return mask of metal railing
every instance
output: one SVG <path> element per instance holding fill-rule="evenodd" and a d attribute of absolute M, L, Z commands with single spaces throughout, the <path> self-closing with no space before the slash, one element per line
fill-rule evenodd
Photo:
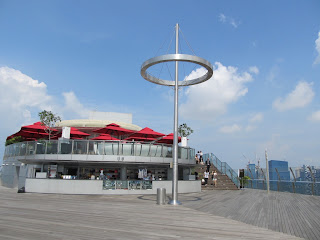
<path fill-rule="evenodd" d="M 125 181 L 119 180 L 103 180 L 103 189 L 106 190 L 114 190 L 118 189 L 129 190 L 151 190 L 152 188 L 152 181 L 148 180 L 129 180 Z"/>
<path fill-rule="evenodd" d="M 98 155 L 112 155 L 133 156 L 156 157 L 172 158 L 172 152 L 173 150 L 172 145 L 152 143 L 117 141 L 103 141 L 81 140 L 41 140 L 37 141 L 32 141 L 16 143 L 6 146 L 4 156 L 4 158 L 16 156 L 21 156 L 43 154 L 75 154 Z M 194 159 L 195 155 L 195 150 L 187 147 L 179 147 L 178 152 L 178 158 L 183 159 Z"/>
<path fill-rule="evenodd" d="M 203 159 L 204 163 L 208 158 L 210 161 L 221 173 L 227 175 L 238 188 L 240 187 L 240 182 L 238 176 L 238 175 L 226 162 L 222 162 L 212 153 L 208 153 L 203 155 Z"/>
<path fill-rule="evenodd" d="M 308 181 L 290 181 L 280 180 L 282 181 L 274 180 L 270 180 L 269 182 L 271 191 L 286 192 L 296 193 L 310 195 L 315 195 L 320 196 L 320 182 Z M 252 180 L 245 180 L 242 185 L 246 188 L 258 189 L 263 190 L 267 190 L 267 183 L 265 180 L 261 179 L 256 179 Z"/>

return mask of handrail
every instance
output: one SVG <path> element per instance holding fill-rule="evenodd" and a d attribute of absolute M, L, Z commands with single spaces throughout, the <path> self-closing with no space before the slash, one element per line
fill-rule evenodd
<path fill-rule="evenodd" d="M 221 162 L 219 158 L 218 158 L 212 153 L 207 153 L 202 156 L 205 162 L 208 158 L 210 161 L 214 166 L 216 168 L 223 174 L 227 175 L 237 187 L 238 189 L 240 186 L 240 182 L 238 176 L 238 174 L 225 162 Z"/>
<path fill-rule="evenodd" d="M 313 195 L 320 196 L 320 182 L 310 181 L 306 181 L 284 180 L 280 180 L 282 181 L 274 180 L 270 180 L 270 191 L 287 192 L 296 193 L 300 194 Z M 257 179 L 251 180 L 247 179 L 245 184 L 244 186 L 245 188 L 249 188 L 265 190 L 264 185 L 264 180 L 262 179 Z"/>

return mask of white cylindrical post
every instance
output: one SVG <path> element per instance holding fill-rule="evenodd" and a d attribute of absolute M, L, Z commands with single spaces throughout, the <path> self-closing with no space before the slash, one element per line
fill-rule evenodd
<path fill-rule="evenodd" d="M 174 131 L 173 152 L 173 169 L 172 190 L 172 199 L 169 204 L 176 205 L 182 204 L 178 201 L 178 61 L 176 61 L 175 64 L 175 73 L 174 102 Z M 176 27 L 176 54 L 178 54 L 178 50 L 179 44 L 178 46 L 179 36 L 179 26 L 177 22 Z"/>
<path fill-rule="evenodd" d="M 270 189 L 269 180 L 269 170 L 268 161 L 267 148 L 265 151 L 266 166 L 266 174 L 267 188 L 267 193 L 269 194 Z"/>

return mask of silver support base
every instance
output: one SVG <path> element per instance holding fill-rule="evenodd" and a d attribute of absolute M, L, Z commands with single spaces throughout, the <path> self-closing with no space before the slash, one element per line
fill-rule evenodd
<path fill-rule="evenodd" d="M 179 205 L 183 204 L 179 201 L 175 200 L 172 200 L 168 202 L 168 204 L 173 205 Z"/>

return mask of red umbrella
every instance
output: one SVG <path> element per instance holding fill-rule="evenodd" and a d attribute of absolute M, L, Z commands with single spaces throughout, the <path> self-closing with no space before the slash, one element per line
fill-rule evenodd
<path fill-rule="evenodd" d="M 101 134 L 97 137 L 92 138 L 89 140 L 107 140 L 120 141 L 119 139 L 115 138 L 108 134 Z"/>
<path fill-rule="evenodd" d="M 76 137 L 76 136 L 80 136 L 84 137 L 86 136 L 90 136 L 90 134 L 86 133 L 83 132 L 78 130 L 77 128 L 71 127 L 70 131 L 70 135 Z"/>
<path fill-rule="evenodd" d="M 91 136 L 89 135 L 91 134 L 85 133 L 83 132 L 78 130 L 77 128 L 71 127 L 70 128 L 70 139 L 83 139 L 83 137 Z M 61 137 L 62 135 L 62 133 L 59 133 L 59 134 L 51 138 L 52 139 L 57 139 Z"/>
<path fill-rule="evenodd" d="M 21 130 L 23 130 L 37 132 L 46 132 L 44 131 L 48 128 L 40 123 L 42 122 L 37 122 L 31 125 L 23 126 L 22 125 Z M 52 132 L 56 132 L 59 130 L 52 128 L 51 130 Z"/>
<path fill-rule="evenodd" d="M 131 140 L 138 141 L 154 141 L 158 140 L 156 138 L 152 138 L 138 137 L 131 136 L 123 140 L 129 141 L 133 141 Z"/>
<path fill-rule="evenodd" d="M 106 127 L 95 130 L 93 132 L 101 133 L 105 134 L 116 135 L 118 136 L 130 134 L 134 133 L 134 131 L 128 129 L 122 128 L 118 125 L 114 123 L 113 123 L 106 125 Z"/>
<path fill-rule="evenodd" d="M 141 130 L 131 135 L 130 137 L 134 137 L 149 138 L 158 138 L 166 135 L 158 132 L 155 132 L 155 131 L 147 127 L 146 127 Z"/>
<path fill-rule="evenodd" d="M 174 136 L 174 135 L 175 134 L 171 133 L 166 136 L 157 141 L 157 143 L 160 143 L 173 144 Z M 181 137 L 178 137 L 178 142 L 181 142 Z"/>
<path fill-rule="evenodd" d="M 21 130 L 16 133 L 8 137 L 7 140 L 17 136 L 20 136 L 25 139 L 29 138 L 33 138 L 35 139 L 40 138 L 44 138 L 48 137 L 48 133 L 42 132 L 37 132 L 22 130 Z"/>

